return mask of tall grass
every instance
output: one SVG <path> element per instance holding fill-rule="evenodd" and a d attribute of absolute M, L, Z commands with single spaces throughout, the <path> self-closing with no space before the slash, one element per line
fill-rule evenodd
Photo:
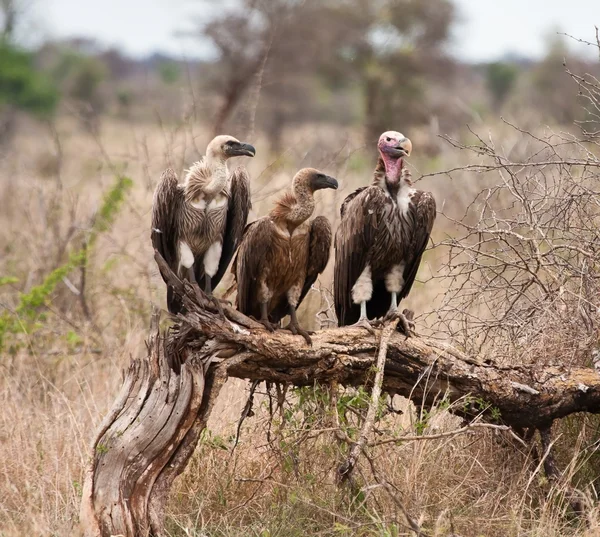
<path fill-rule="evenodd" d="M 0 536 L 72 535 L 77 521 L 83 470 L 90 456 L 88 444 L 95 429 L 120 387 L 122 368 L 144 351 L 151 304 L 164 305 L 164 286 L 153 261 L 149 237 L 149 215 L 153 186 L 167 164 L 181 171 L 195 160 L 206 136 L 192 128 L 178 129 L 165 138 L 162 127 L 107 122 L 99 142 L 81 135 L 72 122 L 66 120 L 59 125 L 63 157 L 61 189 L 28 155 L 47 154 L 48 140 L 40 132 L 26 132 L 3 162 L 0 177 L 0 318 L 23 324 L 23 331 L 3 330 L 19 342 L 0 358 Z M 168 511 L 168 529 L 171 536 L 409 536 L 406 520 L 383 488 L 374 482 L 370 465 L 362 459 L 352 487 L 338 487 L 336 469 L 347 448 L 332 432 L 332 407 L 361 409 L 361 393 L 350 390 L 339 393 L 340 406 L 331 405 L 321 389 L 294 393 L 270 416 L 268 396 L 258 396 L 254 415 L 244 422 L 240 444 L 232 451 L 236 423 L 246 398 L 246 383 L 232 380 L 227 383 L 192 462 L 175 484 Z M 384 473 L 411 515 L 428 535 L 498 536 L 515 535 L 539 536 L 598 535 L 600 522 L 593 493 L 590 454 L 579 422 L 570 433 L 563 431 L 560 462 L 566 473 L 561 483 L 549 484 L 533 454 L 492 431 L 372 448 L 370 456 L 378 471 Z M 341 180 L 340 193 L 320 197 L 317 212 L 335 220 L 342 197 L 352 189 L 369 181 L 373 152 L 359 147 L 353 134 L 342 143 L 324 126 L 290 133 L 285 155 L 273 157 L 261 153 L 262 140 L 252 140 L 259 149 L 256 159 L 244 161 L 253 178 L 254 217 L 264 214 L 278 191 L 287 186 L 295 169 L 308 164 L 326 169 Z M 456 428 L 456 421 L 442 405 L 425 416 L 404 400 L 392 401 L 401 414 L 387 412 L 377 428 L 414 434 Z M 433 191 L 438 201 L 458 217 L 479 187 L 471 177 L 458 184 L 436 176 L 418 184 Z M 443 290 L 426 279 L 440 263 L 438 252 L 430 252 L 408 304 L 419 313 L 431 308 Z M 590 504 L 584 519 L 573 516 L 566 500 L 567 484 L 580 477 L 582 501 Z M 437 165 L 447 168 L 465 164 L 465 155 L 447 147 L 436 158 Z M 86 296 L 92 315 L 86 318 L 78 294 L 78 267 L 86 265 Z M 68 230 L 75 228 L 61 257 L 53 229 Z M 302 312 L 311 321 L 321 300 L 315 292 Z M 414 177 L 433 166 L 415 150 Z M 440 221 L 435 230 L 436 239 L 454 230 Z M 345 432 L 352 436 L 356 421 L 350 410 Z M 325 289 L 331 286 L 331 267 L 319 283 Z M 47 200 L 56 197 L 58 210 L 46 211 Z M 507 132 L 506 146 L 518 144 Z M 115 168 L 124 172 L 115 184 Z M 589 420 L 586 431 L 596 430 Z"/>

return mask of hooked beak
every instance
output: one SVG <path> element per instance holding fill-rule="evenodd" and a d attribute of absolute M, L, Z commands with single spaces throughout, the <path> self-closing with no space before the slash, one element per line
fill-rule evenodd
<path fill-rule="evenodd" d="M 338 189 L 338 182 L 334 177 L 323 175 L 316 178 L 314 182 L 314 190 L 327 188 L 334 189 Z"/>
<path fill-rule="evenodd" d="M 256 152 L 255 148 L 251 145 L 246 143 L 238 143 L 233 145 L 230 150 L 229 155 L 233 157 L 236 156 L 243 156 L 254 157 Z"/>
<path fill-rule="evenodd" d="M 398 141 L 396 145 L 392 146 L 384 146 L 383 151 L 395 158 L 398 158 L 410 156 L 412 149 L 412 144 L 409 138 L 404 138 Z"/>

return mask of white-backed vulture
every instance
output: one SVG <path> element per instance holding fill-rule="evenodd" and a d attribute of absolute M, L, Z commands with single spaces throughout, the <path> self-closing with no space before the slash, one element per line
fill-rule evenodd
<path fill-rule="evenodd" d="M 154 194 L 152 214 L 152 243 L 176 274 L 181 278 L 185 277 L 201 286 L 209 296 L 223 276 L 241 240 L 251 206 L 248 172 L 242 166 L 229 173 L 227 162 L 229 158 L 237 156 L 255 156 L 255 148 L 228 135 L 222 135 L 214 138 L 208 145 L 205 156 L 188 170 L 184 184 L 180 185 L 174 170 L 168 169 L 164 172 Z M 168 285 L 167 292 L 167 303 L 170 313 L 178 313 L 182 308 L 181 302 Z"/>
<path fill-rule="evenodd" d="M 398 309 L 399 302 L 408 295 L 415 279 L 423 253 L 427 245 L 436 215 L 435 201 L 431 193 L 413 189 L 409 170 L 405 168 L 403 158 L 411 153 L 412 143 L 400 133 L 393 131 L 382 133 L 378 143 L 379 158 L 371 185 L 357 189 L 344 200 L 341 207 L 341 220 L 335 239 L 334 297 L 339 327 L 355 324 L 371 329 L 368 319 L 398 315 L 404 327 L 408 324 Z"/>
<path fill-rule="evenodd" d="M 292 190 L 283 195 L 269 214 L 247 226 L 232 269 L 237 282 L 237 306 L 238 310 L 257 319 L 271 331 L 284 316 L 289 314 L 291 318 L 289 328 L 293 333 L 302 335 L 310 345 L 309 334 L 299 326 L 296 310 L 318 276 L 325 268 L 329 258 L 332 236 L 331 225 L 323 215 L 308 222 L 315 208 L 314 194 L 316 190 L 327 188 L 337 189 L 338 184 L 336 180 L 315 169 L 305 168 L 296 173 L 292 183 Z"/>

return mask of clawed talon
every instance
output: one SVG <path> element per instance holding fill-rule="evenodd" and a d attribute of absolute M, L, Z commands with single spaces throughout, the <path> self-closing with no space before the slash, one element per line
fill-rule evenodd
<path fill-rule="evenodd" d="M 403 309 L 402 313 L 406 320 L 409 327 L 414 331 L 415 327 L 414 318 L 414 313 L 413 311 L 408 309 Z"/>
<path fill-rule="evenodd" d="M 352 325 L 349 325 L 350 328 L 354 327 L 355 328 L 362 328 L 366 330 L 373 336 L 377 335 L 371 323 L 368 319 L 364 318 L 359 320 L 359 321 Z M 372 324 L 375 325 L 376 321 Z"/>
<path fill-rule="evenodd" d="M 379 321 L 377 321 L 378 325 L 382 325 L 398 319 L 398 326 L 401 332 L 405 334 L 406 338 L 414 336 L 415 323 L 413 322 L 414 314 L 411 310 L 405 309 L 401 313 L 397 310 L 391 310 Z"/>
<path fill-rule="evenodd" d="M 258 322 L 264 326 L 269 332 L 275 332 L 276 328 L 269 320 L 265 319 L 257 319 L 257 323 Z"/>
<path fill-rule="evenodd" d="M 293 332 L 293 328 L 292 323 L 289 323 L 289 324 L 283 327 L 282 329 L 287 330 Z M 304 331 L 309 335 L 314 335 L 315 333 L 315 331 L 308 330 Z"/>
<path fill-rule="evenodd" d="M 225 318 L 225 314 L 220 299 L 211 295 L 207 295 L 207 300 L 215 306 L 220 317 Z"/>
<path fill-rule="evenodd" d="M 303 329 L 298 325 L 295 325 L 291 322 L 284 328 L 290 331 L 293 335 L 301 335 L 305 340 L 309 346 L 312 346 L 312 340 L 309 334 L 309 332 Z"/>

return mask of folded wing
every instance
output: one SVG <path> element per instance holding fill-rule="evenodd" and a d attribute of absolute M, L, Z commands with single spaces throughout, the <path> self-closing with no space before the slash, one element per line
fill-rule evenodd
<path fill-rule="evenodd" d="M 165 260 L 173 272 L 177 274 L 179 266 L 179 253 L 178 248 L 180 237 L 180 231 L 178 217 L 184 202 L 184 193 L 178 183 L 177 176 L 172 169 L 167 169 L 163 173 L 154 195 L 153 201 L 151 238 L 153 246 Z M 174 295 L 172 287 L 167 287 L 167 303 L 169 311 L 176 314 L 181 308 L 180 300 Z M 161 273 L 162 278 L 166 281 L 165 276 Z"/>
<path fill-rule="evenodd" d="M 325 269 L 329 260 L 332 238 L 332 230 L 330 222 L 323 216 L 319 216 L 312 221 L 310 226 L 309 249 L 308 262 L 306 276 L 297 307 L 299 307 L 305 297 L 318 277 Z M 287 298 L 283 298 L 271 314 L 271 321 L 278 322 L 284 317 L 289 314 L 289 306 Z"/>

